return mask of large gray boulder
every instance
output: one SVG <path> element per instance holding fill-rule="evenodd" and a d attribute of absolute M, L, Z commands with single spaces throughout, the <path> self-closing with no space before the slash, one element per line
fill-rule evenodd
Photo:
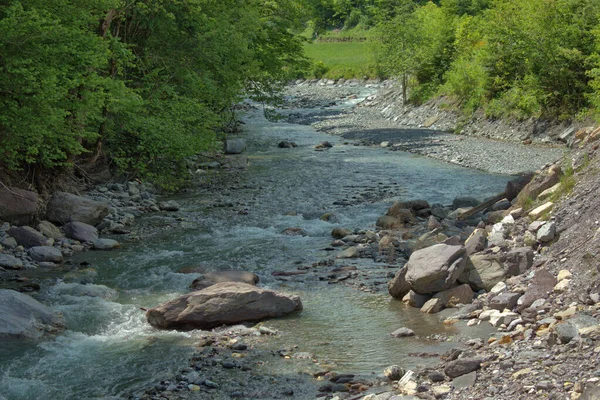
<path fill-rule="evenodd" d="M 4 289 L 0 289 L 0 338 L 5 339 L 37 339 L 47 333 L 56 333 L 64 328 L 64 322 L 61 317 L 56 314 L 49 308 L 40 303 L 30 296 L 12 290 Z"/>
<path fill-rule="evenodd" d="M 517 248 L 513 249 L 507 253 L 504 263 L 508 275 L 512 276 L 516 276 L 522 274 L 531 268 L 533 264 L 534 254 L 531 248 L 527 247 Z"/>
<path fill-rule="evenodd" d="M 239 282 L 251 285 L 256 285 L 259 281 L 259 277 L 255 274 L 251 272 L 235 270 L 225 270 L 223 271 L 217 271 L 204 273 L 193 281 L 190 287 L 195 290 L 201 290 L 218 283 L 227 282 Z"/>
<path fill-rule="evenodd" d="M 18 227 L 15 226 L 10 228 L 7 232 L 10 236 L 14 238 L 18 244 L 26 248 L 37 246 L 43 246 L 46 244 L 47 238 L 42 235 L 41 233 L 32 228 L 28 226 Z"/>
<path fill-rule="evenodd" d="M 293 312 L 302 310 L 302 304 L 298 296 L 279 293 L 238 282 L 223 282 L 214 285 L 200 291 L 190 293 L 151 309 L 146 314 L 148 322 L 155 327 L 163 329 L 211 329 L 223 325 L 230 325 L 248 322 L 259 321 L 266 318 L 279 317 Z"/>
<path fill-rule="evenodd" d="M 465 268 L 465 258 L 466 252 L 465 248 L 461 246 L 443 244 L 442 243 L 413 252 L 407 264 L 406 280 L 415 292 L 422 294 L 427 294 L 436 293 L 451 288 L 455 283 Z"/>
<path fill-rule="evenodd" d="M 10 269 L 19 269 L 23 268 L 23 261 L 9 254 L 6 254 L 0 253 L 0 267 Z"/>
<path fill-rule="evenodd" d="M 63 261 L 63 256 L 61 251 L 59 248 L 50 246 L 36 246 L 29 249 L 29 254 L 31 258 L 35 261 L 40 262 L 50 262 L 59 263 Z"/>
<path fill-rule="evenodd" d="M 95 227 L 82 222 L 69 222 L 62 227 L 67 237 L 83 242 L 93 242 L 99 238 L 98 231 Z"/>
<path fill-rule="evenodd" d="M 48 203 L 47 208 L 47 217 L 49 221 L 61 225 L 75 221 L 82 222 L 91 225 L 97 225 L 109 214 L 109 207 L 107 203 L 100 202 L 72 194 L 63 192 L 55 192 Z"/>
<path fill-rule="evenodd" d="M 0 220 L 19 225 L 29 223 L 34 219 L 38 206 L 38 195 L 34 192 L 29 191 L 16 188 L 0 188 Z"/>
<path fill-rule="evenodd" d="M 388 282 L 388 290 L 390 295 L 395 298 L 399 299 L 403 299 L 404 296 L 409 293 L 411 289 L 411 285 L 406 281 L 406 277 L 407 267 L 405 266 L 398 270 L 392 280 Z"/>
<path fill-rule="evenodd" d="M 49 221 L 43 221 L 38 224 L 38 230 L 45 236 L 49 238 L 57 239 L 64 238 L 65 235 L 60 231 L 61 230 Z"/>
<path fill-rule="evenodd" d="M 240 138 L 236 139 L 230 139 L 226 140 L 225 147 L 225 153 L 228 154 L 240 154 L 246 150 L 246 141 L 243 139 L 238 139 Z"/>
<path fill-rule="evenodd" d="M 507 275 L 506 269 L 501 261 L 497 256 L 491 255 L 487 255 L 483 253 L 476 253 L 467 258 L 466 268 L 458 280 L 461 283 L 469 283 L 473 289 L 477 291 L 483 289 L 487 291 L 491 290 L 496 284 L 504 279 Z"/>

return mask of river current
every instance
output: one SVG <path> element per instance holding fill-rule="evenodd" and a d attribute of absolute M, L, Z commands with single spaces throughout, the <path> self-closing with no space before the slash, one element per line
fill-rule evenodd
<path fill-rule="evenodd" d="M 341 285 L 330 285 L 316 280 L 292 279 L 284 283 L 270 276 L 274 270 L 295 270 L 298 265 L 308 265 L 333 256 L 325 249 L 332 240 L 330 233 L 336 225 L 354 229 L 374 229 L 376 220 L 395 200 L 425 199 L 432 203 L 449 204 L 455 196 L 472 195 L 481 199 L 502 191 L 510 177 L 485 173 L 402 152 L 392 152 L 376 147 L 362 147 L 316 131 L 312 127 L 267 121 L 257 110 L 246 115 L 244 135 L 250 145 L 247 150 L 248 170 L 236 176 L 239 182 L 235 190 L 197 190 L 175 197 L 182 207 L 177 216 L 183 218 L 170 229 L 163 229 L 175 219 L 168 215 L 151 215 L 141 218 L 140 226 L 163 226 L 160 232 L 136 241 L 123 243 L 123 248 L 115 252 L 90 252 L 78 255 L 74 261 L 87 261 L 96 272 L 88 281 L 114 290 L 99 289 L 103 296 L 74 296 L 63 281 L 43 289 L 37 298 L 64 314 L 69 330 L 53 338 L 37 343 L 0 343 L 0 399 L 115 399 L 159 380 L 186 364 L 195 340 L 201 332 L 179 332 L 159 331 L 146 324 L 142 307 L 151 307 L 187 292 L 189 284 L 198 275 L 177 273 L 181 267 L 200 266 L 206 270 L 243 269 L 259 274 L 263 286 L 300 295 L 304 305 L 303 313 L 265 323 L 281 332 L 266 344 L 274 349 L 292 344 L 344 372 L 378 373 L 393 363 L 409 367 L 414 362 L 407 353 L 442 349 L 446 345 L 418 339 L 393 339 L 388 334 L 401 326 L 411 327 L 420 337 L 436 333 L 459 334 L 439 323 L 439 317 L 421 314 L 390 298 L 385 291 L 378 294 L 360 292 Z M 282 140 L 293 140 L 299 147 L 282 150 L 276 146 Z M 305 236 L 291 236 L 281 233 L 291 227 L 304 229 Z M 335 145 L 327 151 L 317 152 L 313 147 L 324 140 Z M 318 219 L 324 212 L 336 215 L 332 223 Z M 232 203 L 234 207 L 213 207 L 218 202 Z M 296 367 L 291 361 L 287 366 L 292 372 Z"/>

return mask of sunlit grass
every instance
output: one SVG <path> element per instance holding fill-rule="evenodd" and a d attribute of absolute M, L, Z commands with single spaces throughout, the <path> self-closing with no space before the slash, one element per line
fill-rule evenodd
<path fill-rule="evenodd" d="M 356 78 L 374 78 L 379 75 L 372 49 L 372 43 L 368 41 L 357 41 L 355 42 L 317 42 L 305 44 L 305 52 L 307 56 L 317 63 L 321 62 L 326 67 L 321 69 L 320 73 L 315 74 L 318 78 L 323 77 L 331 79 L 336 79 L 343 78 L 347 79 Z"/>

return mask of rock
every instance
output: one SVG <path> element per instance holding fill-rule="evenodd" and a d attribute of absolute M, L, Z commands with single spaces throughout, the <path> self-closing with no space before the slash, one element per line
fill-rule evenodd
<path fill-rule="evenodd" d="M 383 372 L 384 376 L 386 376 L 389 380 L 393 381 L 397 381 L 401 379 L 405 373 L 405 370 L 396 365 L 392 365 L 392 366 L 385 368 Z"/>
<path fill-rule="evenodd" d="M 0 289 L 0 338 L 7 339 L 37 339 L 47 333 L 56 333 L 64 328 L 64 321 L 50 309 L 29 296 L 12 290 Z"/>
<path fill-rule="evenodd" d="M 430 313 L 436 313 L 440 311 L 444 308 L 443 300 L 438 298 L 433 298 L 429 300 L 421 307 L 421 312 L 432 314 Z"/>
<path fill-rule="evenodd" d="M 517 304 L 518 299 L 522 296 L 520 295 L 522 294 L 516 293 L 505 292 L 493 297 L 490 301 L 489 307 L 497 310 L 502 311 L 506 309 L 512 310 Z"/>
<path fill-rule="evenodd" d="M 397 271 L 393 279 L 388 282 L 388 291 L 391 296 L 398 299 L 402 299 L 411 289 L 410 284 L 406 280 L 406 276 L 407 268 L 408 267 L 404 266 Z"/>
<path fill-rule="evenodd" d="M 579 398 L 578 400 L 600 400 L 600 386 L 597 385 L 593 383 L 589 382 L 585 386 L 584 390 L 582 394 Z"/>
<path fill-rule="evenodd" d="M 403 327 L 396 330 L 390 334 L 393 337 L 397 338 L 406 337 L 410 337 L 415 335 L 414 331 L 408 328 L 404 327 Z"/>
<path fill-rule="evenodd" d="M 67 237 L 83 242 L 92 242 L 98 239 L 98 230 L 94 227 L 90 225 L 80 222 L 71 222 L 64 225 L 63 229 Z"/>
<path fill-rule="evenodd" d="M 463 389 L 472 387 L 476 383 L 477 377 L 477 373 L 478 372 L 475 371 L 468 373 L 453 379 L 452 384 L 453 388 L 456 389 Z"/>
<path fill-rule="evenodd" d="M 348 229 L 339 227 L 335 228 L 334 228 L 331 233 L 331 236 L 336 239 L 341 239 L 353 233 L 352 232 L 352 231 Z"/>
<path fill-rule="evenodd" d="M 553 292 L 558 293 L 563 293 L 567 291 L 570 285 L 570 281 L 569 279 L 565 279 L 557 283 L 553 289 Z"/>
<path fill-rule="evenodd" d="M 524 244 L 527 246 L 532 247 L 536 246 L 537 244 L 537 239 L 535 235 L 531 232 L 530 231 L 526 231 L 523 237 Z"/>
<path fill-rule="evenodd" d="M 5 238 L 0 239 L 0 246 L 2 246 L 6 248 L 13 249 L 17 247 L 19 245 L 18 244 L 14 238 L 9 236 L 3 237 Z"/>
<path fill-rule="evenodd" d="M 222 282 L 211 286 L 205 289 L 187 294 L 149 310 L 146 314 L 149 323 L 157 328 L 166 329 L 211 329 L 223 325 L 231 325 L 240 323 L 257 321 L 267 318 L 279 317 L 293 312 L 302 310 L 302 304 L 298 296 L 279 293 L 238 282 Z"/>
<path fill-rule="evenodd" d="M 431 295 L 422 295 L 417 293 L 412 290 L 410 290 L 402 299 L 403 302 L 408 305 L 412 307 L 419 308 L 423 307 L 423 306 L 427 301 L 431 299 Z"/>
<path fill-rule="evenodd" d="M 338 254 L 336 258 L 341 259 L 353 258 L 357 258 L 359 255 L 358 247 L 354 246 L 346 249 Z"/>
<path fill-rule="evenodd" d="M 8 254 L 4 254 L 0 253 L 0 267 L 10 269 L 19 269 L 23 268 L 23 262 L 19 259 L 18 259 L 13 256 Z"/>
<path fill-rule="evenodd" d="M 225 143 L 224 150 L 225 154 L 239 154 L 243 153 L 246 149 L 247 145 L 245 140 L 237 138 L 238 139 L 227 139 Z"/>
<path fill-rule="evenodd" d="M 468 257 L 465 270 L 458 280 L 461 283 L 469 283 L 474 290 L 479 290 L 484 289 L 487 291 L 491 290 L 495 285 L 506 277 L 506 272 L 504 266 L 500 261 L 498 257 L 493 255 L 488 255 L 481 253 L 476 253 Z"/>
<path fill-rule="evenodd" d="M 307 232 L 304 230 L 300 228 L 296 227 L 285 228 L 281 233 L 284 235 L 289 236 L 308 236 Z"/>
<path fill-rule="evenodd" d="M 454 307 L 460 304 L 468 304 L 472 302 L 474 295 L 474 293 L 469 285 L 470 284 L 464 284 L 438 293 L 433 296 L 433 299 L 440 299 L 442 303 L 443 307 Z"/>
<path fill-rule="evenodd" d="M 42 262 L 46 262 L 61 263 L 64 257 L 60 249 L 56 247 L 46 246 L 36 246 L 29 249 L 29 254 L 31 258 L 35 261 Z"/>
<path fill-rule="evenodd" d="M 93 241 L 92 242 L 93 248 L 96 250 L 111 250 L 115 249 L 120 248 L 120 244 L 118 241 L 111 239 L 104 239 L 100 238 Z"/>
<path fill-rule="evenodd" d="M 258 276 L 251 272 L 235 270 L 225 270 L 223 271 L 208 272 L 195 279 L 190 286 L 192 290 L 201 290 L 216 284 L 224 282 L 238 282 L 250 285 L 256 285 L 260 280 Z"/>
<path fill-rule="evenodd" d="M 13 226 L 6 232 L 15 239 L 18 244 L 26 248 L 37 246 L 42 246 L 46 245 L 47 238 L 45 237 L 39 232 L 32 228 L 28 226 L 18 227 Z"/>
<path fill-rule="evenodd" d="M 280 141 L 278 145 L 279 148 L 293 148 L 297 147 L 297 144 L 295 142 L 289 141 Z"/>
<path fill-rule="evenodd" d="M 447 376 L 453 379 L 458 377 L 472 372 L 478 370 L 481 366 L 481 360 L 476 358 L 459 358 L 459 359 L 452 361 L 446 365 L 444 371 Z"/>
<path fill-rule="evenodd" d="M 555 203 L 549 202 L 546 203 L 536 208 L 530 212 L 528 213 L 529 217 L 535 220 L 539 218 L 543 215 L 547 213 L 553 208 L 554 204 Z"/>
<path fill-rule="evenodd" d="M 173 200 L 168 200 L 170 201 L 164 201 L 159 203 L 158 205 L 160 210 L 163 211 L 172 212 L 176 212 L 180 210 L 180 206 L 179 203 Z"/>
<path fill-rule="evenodd" d="M 566 344 L 570 342 L 574 338 L 578 335 L 578 329 L 573 325 L 567 322 L 556 324 L 553 329 L 561 343 Z"/>
<path fill-rule="evenodd" d="M 415 251 L 411 256 L 406 265 L 407 269 L 406 280 L 415 292 L 422 294 L 434 293 L 451 288 L 463 271 L 465 267 L 465 248 L 461 246 L 452 246 L 444 244 L 439 244 L 427 248 Z"/>
<path fill-rule="evenodd" d="M 438 229 L 442 227 L 441 223 L 439 222 L 435 216 L 431 215 L 428 220 L 427 227 L 428 230 L 431 231 Z"/>
<path fill-rule="evenodd" d="M 52 287 L 51 291 L 56 294 L 78 297 L 90 297 L 101 298 L 107 300 L 115 300 L 118 296 L 118 292 L 104 285 L 103 285 L 72 283 L 64 283 L 62 282 Z"/>
<path fill-rule="evenodd" d="M 505 282 L 499 281 L 489 292 L 490 294 L 494 294 L 496 295 L 501 293 L 507 290 L 507 286 Z"/>
<path fill-rule="evenodd" d="M 561 168 L 555 165 L 542 173 L 535 176 L 523 189 L 517 196 L 516 201 L 519 204 L 525 204 L 528 199 L 537 199 L 540 194 L 545 190 L 559 183 Z"/>
<path fill-rule="evenodd" d="M 479 200 L 473 197 L 463 196 L 465 197 L 458 197 L 453 200 L 452 205 L 453 209 L 466 208 L 474 207 L 480 204 Z"/>
<path fill-rule="evenodd" d="M 560 189 L 561 185 L 561 183 L 560 182 L 545 190 L 538 195 L 537 199 L 541 201 L 542 201 L 549 198 L 553 195 Z"/>
<path fill-rule="evenodd" d="M 571 279 L 572 277 L 572 275 L 570 271 L 566 270 L 560 270 L 557 276 L 557 281 L 560 282 L 566 279 Z"/>
<path fill-rule="evenodd" d="M 486 245 L 487 237 L 487 232 L 483 229 L 477 229 L 474 230 L 465 242 L 466 255 L 470 255 L 484 250 Z"/>
<path fill-rule="evenodd" d="M 64 238 L 65 235 L 60 231 L 61 230 L 49 221 L 43 221 L 38 224 L 38 230 L 45 236 L 49 238 L 58 239 Z"/>
<path fill-rule="evenodd" d="M 315 146 L 315 150 L 327 150 L 333 147 L 333 146 L 330 142 L 326 141 L 324 141 Z"/>
<path fill-rule="evenodd" d="M 529 286 L 522 297 L 518 300 L 518 307 L 520 311 L 532 305 L 535 300 L 542 299 L 546 299 L 553 289 L 556 284 L 556 279 L 549 271 L 541 269 L 543 270 L 537 270 Z"/>
<path fill-rule="evenodd" d="M 11 224 L 20 225 L 31 223 L 36 216 L 38 205 L 38 195 L 34 192 L 12 187 L 9 188 L 3 187 L 0 190 L 0 220 L 11 223 Z"/>
<path fill-rule="evenodd" d="M 517 248 L 513 249 L 507 253 L 504 262 L 504 266 L 506 270 L 508 276 L 515 276 L 523 274 L 531 268 L 533 264 L 534 253 L 528 246 L 523 248 Z"/>
<path fill-rule="evenodd" d="M 507 210 L 511 208 L 512 204 L 509 200 L 505 199 L 504 199 L 497 202 L 492 206 L 492 210 L 495 211 L 500 211 Z M 514 218 L 516 217 L 511 213 L 510 215 Z"/>
<path fill-rule="evenodd" d="M 79 196 L 63 192 L 55 192 L 52 196 L 48 203 L 46 215 L 49 221 L 61 225 L 70 222 L 82 222 L 91 225 L 97 225 L 109 214 L 109 204 L 92 200 Z"/>
<path fill-rule="evenodd" d="M 400 219 L 398 218 L 385 215 L 378 218 L 377 223 L 376 221 L 376 226 L 384 230 L 392 230 L 404 227 L 404 222 Z"/>
<path fill-rule="evenodd" d="M 556 227 L 554 222 L 547 222 L 547 223 L 541 226 L 537 232 L 537 237 L 536 235 L 537 240 L 543 243 L 546 243 L 552 241 L 555 237 L 556 231 Z"/>
<path fill-rule="evenodd" d="M 445 385 L 436 386 L 432 387 L 431 392 L 432 390 L 433 396 L 437 399 L 441 399 L 446 397 L 452 390 L 452 389 L 449 385 L 443 384 Z"/>

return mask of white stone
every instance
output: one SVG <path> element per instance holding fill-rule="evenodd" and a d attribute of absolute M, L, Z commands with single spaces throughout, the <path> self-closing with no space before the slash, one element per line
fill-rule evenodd
<path fill-rule="evenodd" d="M 572 275 L 570 271 L 566 270 L 560 270 L 557 276 L 557 281 L 560 282 L 565 279 L 571 279 L 572 277 Z"/>
<path fill-rule="evenodd" d="M 510 214 L 509 214 L 502 219 L 501 224 L 514 224 L 515 222 L 515 221 L 514 217 Z"/>
<path fill-rule="evenodd" d="M 507 284 L 501 281 L 500 280 L 490 291 L 490 293 L 494 294 L 498 294 L 506 290 L 507 288 Z"/>
<path fill-rule="evenodd" d="M 568 279 L 563 279 L 554 286 L 553 292 L 560 293 L 564 293 L 568 288 L 570 284 L 570 280 Z"/>
<path fill-rule="evenodd" d="M 537 219 L 544 214 L 548 212 L 553 208 L 554 204 L 555 203 L 549 202 L 546 203 L 538 207 L 533 210 L 528 214 L 530 218 L 535 219 L 533 220 Z"/>

